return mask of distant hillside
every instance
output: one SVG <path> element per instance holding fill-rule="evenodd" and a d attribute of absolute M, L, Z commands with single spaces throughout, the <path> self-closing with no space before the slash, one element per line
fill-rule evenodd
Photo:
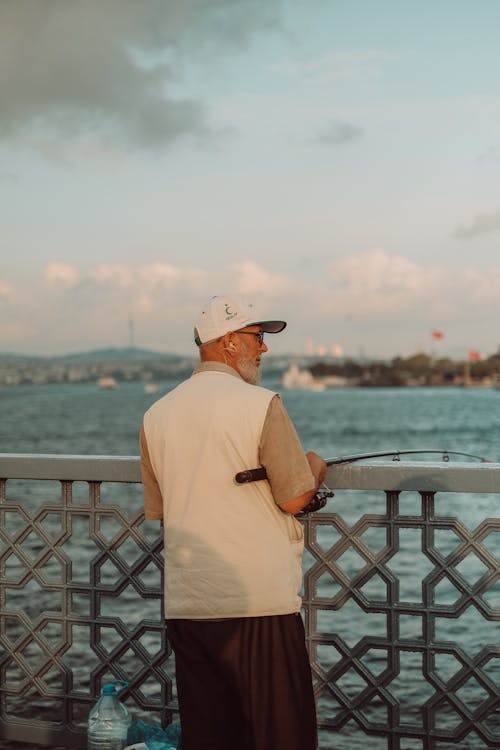
<path fill-rule="evenodd" d="M 134 348 L 108 348 L 62 355 L 53 356 L 33 355 L 24 355 L 8 353 L 0 353 L 0 361 L 36 362 L 53 361 L 64 363 L 94 363 L 106 361 L 121 362 L 146 361 L 158 360 L 179 361 L 187 358 L 180 355 L 169 353 L 164 353 L 151 350 Z"/>
<path fill-rule="evenodd" d="M 58 356 L 35 357 L 0 354 L 0 385 L 15 385 L 61 383 L 96 382 L 102 377 L 111 378 L 116 382 L 126 382 L 141 381 L 146 382 L 185 377 L 191 372 L 196 358 L 142 349 L 128 348 L 109 348 Z"/>
<path fill-rule="evenodd" d="M 151 350 L 135 348 L 108 348 L 106 349 L 94 350 L 86 352 L 80 352 L 59 357 L 58 359 L 69 361 L 86 361 L 90 362 L 107 360 L 122 361 L 157 360 L 157 359 L 174 361 L 184 359 L 182 356 L 171 353 L 164 353 Z"/>

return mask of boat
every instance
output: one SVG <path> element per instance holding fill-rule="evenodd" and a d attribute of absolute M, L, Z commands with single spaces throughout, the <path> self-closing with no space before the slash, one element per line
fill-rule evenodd
<path fill-rule="evenodd" d="M 321 381 L 315 378 L 313 374 L 308 370 L 301 370 L 296 363 L 292 363 L 289 367 L 283 374 L 280 383 L 283 388 L 299 390 L 324 391 L 326 385 Z"/>
<path fill-rule="evenodd" d="M 111 376 L 100 376 L 97 381 L 97 385 L 100 389 L 107 390 L 111 390 L 117 387 L 117 382 L 115 378 Z"/>
<path fill-rule="evenodd" d="M 144 389 L 145 393 L 152 394 L 156 393 L 158 392 L 160 388 L 158 384 L 153 382 L 146 382 L 144 385 Z"/>

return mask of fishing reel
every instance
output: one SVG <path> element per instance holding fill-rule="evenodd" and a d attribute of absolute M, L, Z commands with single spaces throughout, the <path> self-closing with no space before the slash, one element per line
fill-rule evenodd
<path fill-rule="evenodd" d="M 326 505 L 328 499 L 334 496 L 334 492 L 326 487 L 318 490 L 311 500 L 295 517 L 301 518 L 321 509 Z"/>
<path fill-rule="evenodd" d="M 323 508 L 326 504 L 328 499 L 334 496 L 334 492 L 323 484 L 322 488 L 318 489 L 316 493 L 307 505 L 303 507 L 301 511 L 295 515 L 300 518 L 308 515 Z M 250 482 L 258 481 L 267 479 L 267 473 L 265 467 L 259 467 L 254 469 L 244 470 L 236 474 L 234 479 L 237 484 L 244 484 Z"/>

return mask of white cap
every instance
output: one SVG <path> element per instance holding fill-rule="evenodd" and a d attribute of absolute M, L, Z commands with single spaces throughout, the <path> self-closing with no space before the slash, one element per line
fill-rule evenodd
<path fill-rule="evenodd" d="M 196 324 L 194 333 L 195 341 L 198 346 L 219 338 L 228 332 L 236 331 L 248 326 L 255 325 L 261 326 L 262 331 L 268 333 L 280 333 L 285 327 L 287 322 L 278 320 L 262 320 L 252 304 L 245 304 L 240 298 L 225 296 L 214 296 L 203 309 Z"/>

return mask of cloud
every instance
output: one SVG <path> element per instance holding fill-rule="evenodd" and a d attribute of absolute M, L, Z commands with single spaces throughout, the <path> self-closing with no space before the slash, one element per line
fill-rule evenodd
<path fill-rule="evenodd" d="M 329 263 L 324 281 L 319 284 L 321 289 L 317 294 L 318 302 L 317 306 L 320 316 L 325 314 L 362 316 L 367 315 L 371 317 L 390 314 L 400 314 L 415 309 L 436 285 L 435 271 L 425 269 L 409 259 L 402 256 L 393 256 L 379 250 L 374 250 L 342 257 Z"/>
<path fill-rule="evenodd" d="M 44 280 L 62 292 L 67 292 L 75 308 L 79 305 L 86 307 L 97 304 L 112 307 L 126 302 L 132 310 L 139 300 L 139 308 L 145 312 L 165 314 L 165 310 L 169 305 L 175 316 L 173 301 L 178 305 L 201 306 L 211 294 L 234 292 L 251 300 L 257 296 L 265 300 L 290 292 L 297 283 L 287 276 L 273 273 L 252 260 L 244 260 L 215 270 L 198 267 L 185 267 L 161 261 L 137 266 L 122 264 L 102 264 L 79 270 L 67 264 L 52 262 L 44 268 Z"/>
<path fill-rule="evenodd" d="M 175 266 L 164 262 L 158 262 L 141 267 L 139 271 L 139 277 L 143 285 L 150 288 L 155 288 L 159 286 L 165 288 L 171 288 L 177 285 L 188 286 L 194 290 L 198 288 L 204 283 L 207 274 L 204 270 L 197 268 L 187 268 Z"/>
<path fill-rule="evenodd" d="M 311 56 L 301 59 L 286 60 L 274 66 L 275 70 L 294 76 L 299 75 L 311 76 L 320 74 L 327 75 L 330 80 L 337 80 L 357 83 L 379 77 L 382 64 L 396 58 L 392 54 L 382 51 L 369 51 L 354 50 L 346 52 L 333 52 L 318 56 Z"/>
<path fill-rule="evenodd" d="M 22 0 L 0 3 L 0 138 L 20 139 L 20 134 L 43 141 L 47 135 L 79 136 L 98 133 L 106 140 L 133 144 L 149 148 L 166 145 L 183 135 L 202 135 L 208 132 L 204 103 L 198 99 L 178 94 L 185 65 L 202 61 L 205 54 L 222 54 L 221 50 L 239 50 L 255 30 L 275 25 L 277 0 L 167 0 L 150 0 L 141 3 L 134 0 L 76 0 L 66 3 L 55 0 Z"/>
<path fill-rule="evenodd" d="M 351 316 L 369 321 L 393 316 L 395 324 L 404 320 L 435 320 L 441 318 L 459 320 L 468 315 L 475 315 L 474 308 L 480 309 L 482 313 L 498 310 L 498 290 L 500 282 L 500 266 L 483 270 L 457 266 L 425 266 L 402 256 L 388 254 L 380 249 L 346 256 L 329 263 L 324 280 L 316 282 L 314 296 L 317 304 L 304 310 L 307 316 L 317 318 L 332 316 L 340 317 Z M 306 294 L 313 294 L 310 288 Z"/>
<path fill-rule="evenodd" d="M 230 282 L 229 290 L 234 287 L 237 294 L 242 296 L 251 295 L 281 295 L 291 291 L 296 284 L 289 277 L 272 273 L 267 270 L 253 261 L 249 260 L 244 260 L 231 266 L 229 270 Z"/>
<path fill-rule="evenodd" d="M 134 285 L 135 275 L 134 270 L 125 265 L 119 264 L 114 265 L 101 265 L 93 269 L 88 272 L 88 279 L 100 285 L 108 285 L 127 289 Z"/>
<path fill-rule="evenodd" d="M 62 263 L 53 262 L 46 265 L 44 271 L 44 277 L 46 281 L 53 285 L 60 285 L 66 287 L 72 287 L 78 282 L 78 272 L 73 266 Z"/>
<path fill-rule="evenodd" d="M 495 213 L 489 213 L 477 214 L 469 226 L 460 226 L 454 231 L 453 236 L 458 239 L 469 240 L 487 234 L 495 232 L 500 230 L 500 211 Z"/>
<path fill-rule="evenodd" d="M 189 285 L 194 289 L 206 278 L 206 272 L 200 269 L 180 267 L 169 263 L 159 261 L 155 263 L 139 266 L 129 266 L 125 264 L 104 264 L 88 269 L 82 276 L 85 285 L 94 284 L 95 286 L 128 290 L 132 289 L 147 290 L 156 292 L 160 289 L 170 289 L 183 285 Z"/>
<path fill-rule="evenodd" d="M 245 260 L 212 271 L 199 267 L 184 267 L 161 261 L 140 266 L 131 266 L 120 264 L 98 265 L 78 274 L 74 268 L 60 264 L 50 264 L 45 274 L 53 281 L 72 280 L 79 278 L 85 288 L 91 286 L 129 290 L 134 289 L 155 294 L 162 290 L 188 290 L 192 293 L 204 293 L 204 289 L 214 289 L 219 293 L 232 291 L 240 295 L 269 294 L 283 294 L 293 289 L 295 282 L 287 276 L 273 273 L 251 260 Z"/>
<path fill-rule="evenodd" d="M 275 274 L 250 259 L 215 269 L 195 266 L 187 267 L 162 261 L 134 266 L 123 264 L 102 264 L 79 270 L 61 263 L 50 263 L 45 270 L 44 277 L 52 286 L 51 295 L 37 295 L 26 309 L 26 332 L 17 344 L 28 339 L 29 329 L 41 325 L 60 339 L 59 347 L 70 349 L 127 344 L 128 319 L 134 318 L 136 337 L 141 346 L 184 352 L 191 347 L 193 323 L 206 300 L 214 294 L 234 292 L 255 303 L 264 314 L 276 308 L 276 298 L 293 289 L 295 282 L 283 275 Z"/>
<path fill-rule="evenodd" d="M 331 120 L 317 135 L 313 140 L 320 145 L 342 145 L 360 139 L 363 131 L 357 126 L 347 121 L 337 120 Z"/>
<path fill-rule="evenodd" d="M 358 295 L 374 294 L 383 295 L 394 293 L 406 293 L 422 289 L 425 271 L 414 262 L 404 257 L 398 256 L 391 256 L 381 250 L 376 250 L 342 258 L 330 264 L 330 274 L 335 280 L 338 286 Z"/>
<path fill-rule="evenodd" d="M 213 294 L 236 293 L 255 305 L 265 315 L 279 316 L 291 324 L 273 344 L 275 353 L 296 350 L 309 338 L 340 343 L 346 351 L 355 352 L 360 344 L 383 348 L 387 356 L 405 352 L 412 353 L 424 334 L 436 327 L 446 332 L 446 345 L 451 345 L 453 329 L 456 344 L 469 340 L 468 346 L 490 352 L 498 343 L 491 322 L 499 316 L 500 264 L 483 270 L 465 266 L 428 266 L 400 255 L 389 254 L 380 249 L 334 258 L 317 271 L 316 278 L 280 273 L 249 258 L 220 267 L 175 265 L 162 260 L 141 265 L 103 264 L 81 268 L 58 262 L 49 263 L 34 287 L 31 281 L 16 285 L 15 293 L 5 278 L 0 284 L 0 300 L 4 325 L 0 328 L 0 351 L 14 348 L 25 353 L 55 353 L 111 346 L 127 346 L 130 321 L 133 317 L 137 346 L 167 351 L 192 352 L 192 325 L 204 303 Z"/>
<path fill-rule="evenodd" d="M 4 300 L 7 301 L 12 299 L 14 291 L 13 287 L 1 281 L 0 282 L 0 301 Z"/>

